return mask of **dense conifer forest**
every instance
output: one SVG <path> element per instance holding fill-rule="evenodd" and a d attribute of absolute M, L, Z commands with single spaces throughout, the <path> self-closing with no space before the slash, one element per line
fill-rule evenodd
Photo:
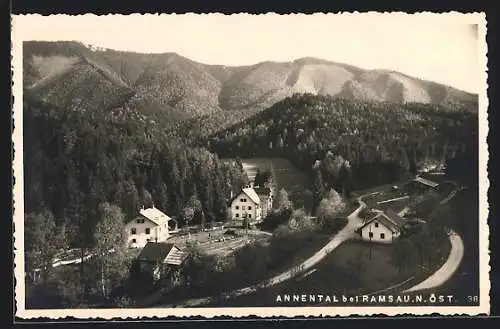
<path fill-rule="evenodd" d="M 244 182 L 245 177 L 241 168 L 223 162 L 216 156 L 205 149 L 185 147 L 183 143 L 167 134 L 154 123 L 141 114 L 117 110 L 106 112 L 83 112 L 66 111 L 39 102 L 27 101 L 24 105 L 24 125 L 25 209 L 26 213 L 39 212 L 45 209 L 51 211 L 58 223 L 71 226 L 79 225 L 90 237 L 99 204 L 109 202 L 118 205 L 123 211 L 126 220 L 133 219 L 140 207 L 152 204 L 169 214 L 176 215 L 180 213 L 189 199 L 194 196 L 201 201 L 202 209 L 209 219 L 225 218 L 226 204 L 231 188 L 238 189 Z"/>
<path fill-rule="evenodd" d="M 220 115 L 209 115 L 172 125 L 158 117 L 122 107 L 102 111 L 90 110 L 86 111 L 68 110 L 26 97 L 24 104 L 24 160 L 26 267 L 28 272 L 42 268 L 42 282 L 28 288 L 27 296 L 30 305 L 48 307 L 95 305 L 130 305 L 123 288 L 128 279 L 130 262 L 125 254 L 115 252 L 112 257 L 106 252 L 121 242 L 124 223 L 135 217 L 140 207 L 154 205 L 168 214 L 179 218 L 183 226 L 187 207 L 196 213 L 191 223 L 225 220 L 231 190 L 236 191 L 249 182 L 239 157 L 285 157 L 311 175 L 313 197 L 317 208 L 332 188 L 345 197 L 349 196 L 351 191 L 396 181 L 428 164 L 445 164 L 451 178 L 464 181 L 471 186 L 478 183 L 472 175 L 463 174 L 478 171 L 478 131 L 477 112 L 469 109 L 452 108 L 428 104 L 361 101 L 305 94 L 292 96 L 263 111 L 243 114 L 229 113 L 224 123 Z M 83 265 L 56 270 L 49 268 L 58 251 L 69 248 L 81 250 L 81 256 L 91 252 L 96 256 Z M 222 157 L 234 158 L 238 161 L 223 162 Z"/>
<path fill-rule="evenodd" d="M 417 169 L 424 166 L 428 163 L 445 164 L 448 159 L 477 151 L 478 133 L 478 118 L 475 109 L 445 107 L 438 105 L 411 103 L 406 104 L 383 102 L 359 101 L 326 96 L 301 95 L 297 94 L 278 103 L 266 110 L 227 129 L 208 136 L 201 142 L 221 156 L 260 157 L 285 157 L 291 160 L 297 167 L 309 171 L 317 187 L 324 184 L 325 188 L 334 187 L 339 191 L 348 192 L 353 189 L 360 189 L 397 180 L 407 173 L 415 174 Z"/>

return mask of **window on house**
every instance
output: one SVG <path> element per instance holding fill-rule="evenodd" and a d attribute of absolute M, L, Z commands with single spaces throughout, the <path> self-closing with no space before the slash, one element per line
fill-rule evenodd
<path fill-rule="evenodd" d="M 235 217 L 239 217 L 239 214 L 237 213 L 236 212 Z"/>
<path fill-rule="evenodd" d="M 250 206 L 248 206 L 248 210 L 251 210 L 253 208 Z"/>
<path fill-rule="evenodd" d="M 134 235 L 136 234 L 136 228 L 131 228 L 131 234 Z"/>
<path fill-rule="evenodd" d="M 244 199 L 242 198 L 241 197 L 240 202 L 244 202 Z"/>
<path fill-rule="evenodd" d="M 374 225 L 377 229 L 379 226 L 378 222 L 375 222 Z"/>
<path fill-rule="evenodd" d="M 373 238 L 373 232 L 369 232 L 369 238 Z"/>
<path fill-rule="evenodd" d="M 144 223 L 145 222 L 144 218 L 139 218 L 139 220 L 138 218 L 136 222 L 139 223 Z"/>
<path fill-rule="evenodd" d="M 242 210 L 245 210 L 245 206 L 242 206 Z"/>
<path fill-rule="evenodd" d="M 248 217 L 251 218 L 251 214 L 248 214 Z"/>
<path fill-rule="evenodd" d="M 239 210 L 239 206 L 235 206 L 235 209 L 238 210 Z"/>
<path fill-rule="evenodd" d="M 131 240 L 133 242 L 131 243 L 136 243 L 136 239 L 135 238 Z"/>
<path fill-rule="evenodd" d="M 146 228 L 145 231 L 146 234 L 150 234 L 150 228 Z"/>
<path fill-rule="evenodd" d="M 380 236 L 381 239 L 385 239 L 385 234 L 383 233 L 381 233 Z"/>

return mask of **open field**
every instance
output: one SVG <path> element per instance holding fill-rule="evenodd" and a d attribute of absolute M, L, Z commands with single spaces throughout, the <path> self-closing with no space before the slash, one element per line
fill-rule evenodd
<path fill-rule="evenodd" d="M 389 192 L 391 191 L 393 186 L 397 186 L 399 190 L 400 189 L 406 186 L 408 183 L 412 178 L 409 176 L 405 176 L 407 177 L 402 177 L 399 181 L 383 185 L 376 186 L 369 188 L 361 190 L 353 191 L 352 196 L 354 199 L 358 196 L 365 195 L 376 192 Z"/>
<path fill-rule="evenodd" d="M 397 213 L 398 213 L 404 209 L 408 204 L 409 198 L 400 198 L 402 199 L 397 199 L 393 201 L 381 203 L 375 206 L 377 207 L 375 208 L 385 211 L 388 209 L 390 209 Z"/>
<path fill-rule="evenodd" d="M 391 209 L 398 212 L 404 208 L 408 203 L 409 199 L 408 195 L 404 192 L 400 191 L 392 191 L 380 191 L 379 193 L 368 196 L 362 199 L 369 208 L 374 208 L 382 210 Z"/>
<path fill-rule="evenodd" d="M 395 184 L 390 184 L 377 187 L 379 188 L 368 189 L 366 193 L 373 193 L 363 198 L 363 200 L 367 205 L 368 208 L 376 208 L 384 211 L 390 209 L 398 213 L 406 207 L 410 199 L 409 197 L 413 195 L 418 195 L 424 193 L 427 189 L 411 181 L 402 181 Z M 439 198 L 442 199 L 449 195 L 456 187 L 452 182 L 447 182 L 443 175 L 436 175 L 439 179 L 434 181 L 440 184 L 435 190 L 439 195 Z M 366 192 L 362 191 L 355 194 L 361 194 Z M 432 177 L 425 176 L 426 178 L 431 179 Z"/>

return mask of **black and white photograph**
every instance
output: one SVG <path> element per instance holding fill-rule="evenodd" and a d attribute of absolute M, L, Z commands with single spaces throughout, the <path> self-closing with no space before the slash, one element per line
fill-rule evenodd
<path fill-rule="evenodd" d="M 81 15 L 12 15 L 12 53 L 14 108 L 14 259 L 16 316 L 23 318 L 122 318 L 184 316 L 336 316 L 384 314 L 489 314 L 488 186 L 487 55 L 485 13 L 371 13 L 260 15 L 241 14 Z"/>

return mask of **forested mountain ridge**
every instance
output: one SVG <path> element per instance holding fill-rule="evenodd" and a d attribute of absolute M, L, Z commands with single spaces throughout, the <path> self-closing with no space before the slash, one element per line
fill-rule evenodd
<path fill-rule="evenodd" d="M 105 110 L 115 107 L 121 107 L 148 114 L 160 114 L 164 121 L 174 123 L 202 116 L 212 115 L 219 117 L 228 110 L 258 112 L 296 93 L 309 93 L 323 95 L 334 95 L 349 99 L 401 102 L 417 102 L 469 108 L 474 111 L 478 96 L 436 83 L 413 78 L 397 72 L 382 70 L 366 70 L 344 64 L 313 58 L 304 58 L 289 62 L 264 62 L 253 65 L 237 67 L 217 65 L 207 65 L 193 61 L 174 53 L 148 54 L 100 49 L 75 42 L 58 42 L 26 41 L 23 50 L 23 80 L 26 93 L 55 106 L 77 110 Z M 230 113 L 229 116 L 242 117 L 246 116 Z"/>
<path fill-rule="evenodd" d="M 246 183 L 242 168 L 222 162 L 218 157 L 205 149 L 189 147 L 172 137 L 141 113 L 116 109 L 105 112 L 95 111 L 89 112 L 69 111 L 29 99 L 24 101 L 24 163 L 25 213 L 40 213 L 47 210 L 54 215 L 58 225 L 78 233 L 71 241 L 78 244 L 78 239 L 83 238 L 86 245 L 92 243 L 92 234 L 97 218 L 96 213 L 100 204 L 106 202 L 117 205 L 122 209 L 126 221 L 133 218 L 141 207 L 153 204 L 172 216 L 182 216 L 184 208 L 195 199 L 199 211 L 204 213 L 206 221 L 225 218 L 226 205 L 231 189 L 236 190 Z"/>
<path fill-rule="evenodd" d="M 478 115 L 465 110 L 453 110 L 440 105 L 413 103 L 403 104 L 399 103 L 351 100 L 328 96 L 306 95 L 297 94 L 277 103 L 270 108 L 255 115 L 225 130 L 213 134 L 201 142 L 221 156 L 239 156 L 243 157 L 264 156 L 282 156 L 288 158 L 298 166 L 310 172 L 321 173 L 321 177 L 314 178 L 340 190 L 358 188 L 387 183 L 399 179 L 404 173 L 415 172 L 417 167 L 429 161 L 443 163 L 459 154 L 477 149 L 478 131 Z"/>

